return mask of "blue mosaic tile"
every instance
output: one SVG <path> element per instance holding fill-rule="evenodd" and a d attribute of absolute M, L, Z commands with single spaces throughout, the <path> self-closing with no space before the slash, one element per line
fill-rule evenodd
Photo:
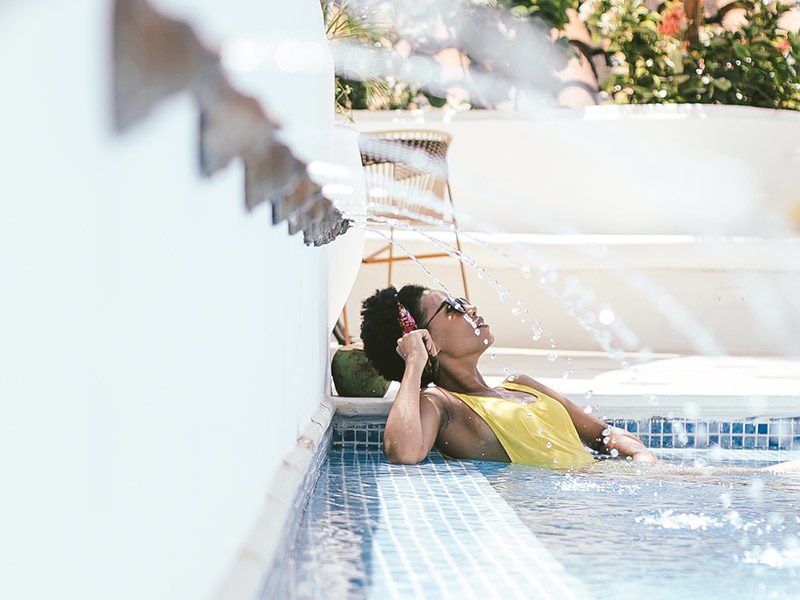
<path fill-rule="evenodd" d="M 618 419 L 608 420 L 609 424 L 637 434 L 646 445 L 655 448 L 678 448 L 683 447 L 706 448 L 712 445 L 733 449 L 771 449 L 775 450 L 800 449 L 800 432 L 794 433 L 795 428 L 800 429 L 800 417 L 774 419 L 758 422 L 732 421 L 688 421 L 681 419 L 669 421 L 659 417 L 654 419 L 642 420 Z M 331 440 L 335 446 L 347 445 L 360 450 L 382 447 L 385 423 L 345 422 L 334 423 Z"/>

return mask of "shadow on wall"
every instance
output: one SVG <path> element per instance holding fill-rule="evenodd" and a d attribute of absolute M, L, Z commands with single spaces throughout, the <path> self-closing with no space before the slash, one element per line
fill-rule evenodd
<path fill-rule="evenodd" d="M 348 230 L 350 223 L 307 175 L 305 163 L 294 156 L 288 147 L 276 138 L 281 125 L 272 120 L 257 100 L 239 92 L 229 83 L 222 69 L 218 53 L 204 47 L 189 24 L 162 16 L 144 0 L 115 0 L 113 15 L 113 87 L 114 127 L 118 133 L 124 132 L 148 115 L 154 106 L 169 96 L 186 91 L 191 93 L 199 108 L 199 166 L 203 176 L 211 176 L 238 157 L 245 163 L 245 204 L 248 211 L 265 202 L 271 203 L 273 225 L 287 220 L 290 235 L 303 231 L 305 244 L 318 246 L 328 243 Z"/>

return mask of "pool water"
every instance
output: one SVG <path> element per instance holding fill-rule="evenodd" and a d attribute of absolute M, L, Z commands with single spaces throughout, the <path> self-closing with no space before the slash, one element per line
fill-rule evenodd
<path fill-rule="evenodd" d="M 622 461 L 606 461 L 582 473 L 568 474 L 519 465 L 471 461 L 447 461 L 435 452 L 421 466 L 388 465 L 380 449 L 356 450 L 346 447 L 332 447 L 302 520 L 292 552 L 287 598 L 579 598 L 611 596 L 615 598 L 800 598 L 800 477 L 745 473 L 702 473 L 703 466 L 752 467 L 796 457 L 796 453 L 765 451 L 671 451 L 659 467 L 638 467 Z"/>
<path fill-rule="evenodd" d="M 602 465 L 579 474 L 544 472 L 517 465 L 482 463 L 479 470 L 530 529 L 559 561 L 599 596 L 609 593 L 616 598 L 800 598 L 800 476 L 742 473 L 695 473 L 696 466 L 753 467 L 767 464 L 784 457 L 776 453 L 740 452 L 750 460 L 736 459 L 735 451 L 716 458 L 711 451 L 673 452 L 664 457 L 671 464 L 655 468 L 638 468 L 630 463 Z"/>

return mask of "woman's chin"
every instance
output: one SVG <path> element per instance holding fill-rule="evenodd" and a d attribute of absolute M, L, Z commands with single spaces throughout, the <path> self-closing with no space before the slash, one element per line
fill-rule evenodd
<path fill-rule="evenodd" d="M 487 349 L 493 345 L 495 341 L 495 336 L 491 332 L 487 331 L 481 337 L 481 338 L 486 349 Z"/>

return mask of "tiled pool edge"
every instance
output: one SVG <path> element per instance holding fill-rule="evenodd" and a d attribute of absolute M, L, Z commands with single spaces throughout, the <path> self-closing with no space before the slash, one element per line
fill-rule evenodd
<path fill-rule="evenodd" d="M 289 575 L 286 563 L 305 506 L 314 488 L 320 468 L 332 447 L 346 445 L 356 450 L 381 448 L 386 417 L 374 414 L 357 417 L 334 414 L 336 409 L 334 398 L 324 398 L 308 426 L 299 437 L 295 449 L 286 456 L 271 485 L 263 510 L 246 542 L 242 545 L 233 564 L 213 598 L 229 600 L 283 597 Z M 791 445 L 781 449 L 800 449 L 800 417 L 779 420 L 789 423 Z M 649 428 L 659 421 L 662 425 L 661 435 L 687 435 L 693 428 L 685 427 L 682 434 L 672 431 L 664 432 L 663 423 L 667 421 L 673 424 L 679 419 L 658 418 L 646 419 Z M 748 434 L 769 436 L 771 429 L 761 432 L 757 426 L 750 433 L 745 418 L 742 422 L 742 437 Z M 631 420 L 609 419 L 610 423 L 626 428 L 636 423 L 635 429 L 640 429 L 640 422 Z M 731 440 L 734 433 L 733 423 L 729 423 Z M 576 583 L 578 590 L 583 586 Z"/>
<path fill-rule="evenodd" d="M 335 402 L 329 397 L 325 397 L 312 416 L 308 425 L 297 439 L 296 447 L 285 456 L 269 487 L 263 508 L 247 539 L 241 546 L 233 563 L 213 596 L 214 600 L 254 600 L 258 598 L 282 598 L 282 589 L 288 575 L 285 562 L 304 508 L 316 482 L 320 467 L 327 456 L 331 443 L 333 429 L 331 425 L 335 409 Z"/>
<path fill-rule="evenodd" d="M 330 463 L 326 463 L 308 509 L 312 517 L 304 521 L 305 538 L 298 543 L 301 598 L 473 598 L 505 600 L 559 600 L 591 598 L 589 590 L 563 567 L 521 520 L 473 462 L 447 460 L 434 451 L 419 465 L 389 464 L 379 449 L 356 451 L 351 443 L 330 448 Z M 352 543 L 338 556 L 346 562 L 325 554 L 327 536 Z M 333 566 L 347 564 L 352 569 L 354 555 L 364 561 L 338 579 L 325 577 L 337 573 Z"/>
<path fill-rule="evenodd" d="M 689 419 L 682 417 L 671 418 L 658 416 L 646 419 L 632 419 L 610 418 L 604 420 L 609 424 L 637 434 L 649 448 L 707 448 L 718 447 L 725 449 L 800 450 L 800 417 L 757 418 L 759 417 L 718 420 Z M 355 449 L 366 449 L 382 446 L 385 418 L 375 414 L 368 414 L 361 418 L 337 415 L 334 420 L 333 444 L 352 443 Z"/>

